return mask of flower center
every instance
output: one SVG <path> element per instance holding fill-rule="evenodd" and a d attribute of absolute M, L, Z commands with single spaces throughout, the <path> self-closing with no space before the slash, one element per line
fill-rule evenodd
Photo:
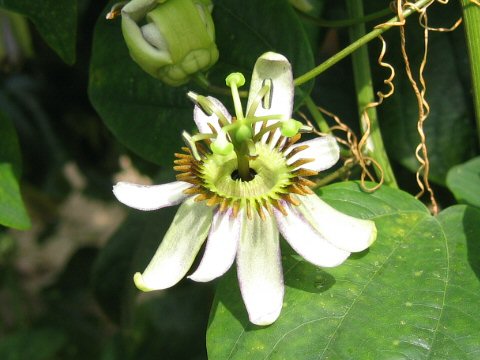
<path fill-rule="evenodd" d="M 249 178 L 245 179 L 239 176 L 237 156 L 235 152 L 224 155 L 215 154 L 197 142 L 196 149 L 200 155 L 200 160 L 196 159 L 189 148 L 182 148 L 187 154 L 175 154 L 177 158 L 174 169 L 180 172 L 177 176 L 177 180 L 188 182 L 195 185 L 184 192 L 196 196 L 195 201 L 205 201 L 208 206 L 220 206 L 220 212 L 232 207 L 235 217 L 240 209 L 245 209 L 249 218 L 252 211 L 257 211 L 262 218 L 264 218 L 263 210 L 271 212 L 272 206 L 286 214 L 281 202 L 283 200 L 298 206 L 298 201 L 289 195 L 293 194 L 304 195 L 312 193 L 309 187 L 315 184 L 304 177 L 317 174 L 315 172 L 297 169 L 299 162 L 306 163 L 310 159 L 298 160 L 292 164 L 288 164 L 288 158 L 306 148 L 300 146 L 292 149 L 291 146 L 300 139 L 300 134 L 292 138 L 278 140 L 276 144 L 260 142 L 255 143 L 255 156 L 251 156 L 249 160 Z"/>

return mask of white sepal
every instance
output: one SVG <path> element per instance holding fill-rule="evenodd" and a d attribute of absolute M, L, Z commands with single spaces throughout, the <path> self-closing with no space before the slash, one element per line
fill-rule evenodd
<path fill-rule="evenodd" d="M 322 200 L 316 195 L 297 196 L 301 203 L 296 210 L 301 213 L 306 220 L 330 243 L 339 248 L 349 252 L 359 252 L 365 250 L 375 241 L 377 232 L 374 221 L 356 218 L 345 214 L 333 208 Z"/>
<path fill-rule="evenodd" d="M 178 210 L 169 229 L 166 233 L 155 254 L 146 269 L 142 274 L 136 273 L 134 277 L 135 284 L 140 290 L 147 291 L 165 289 L 174 285 L 183 278 L 191 266 L 197 254 L 204 242 L 210 228 L 213 214 L 211 209 L 203 203 L 195 202 L 192 197 L 183 203 Z"/>
<path fill-rule="evenodd" d="M 196 271 L 187 277 L 195 281 L 202 282 L 208 282 L 224 274 L 231 266 L 234 262 L 240 236 L 240 219 L 232 217 L 232 210 L 224 212 L 217 212 L 214 214 L 213 221 L 207 241 L 204 255 Z"/>
<path fill-rule="evenodd" d="M 291 118 L 293 108 L 294 88 L 291 65 L 287 59 L 281 54 L 271 52 L 267 52 L 260 56 L 257 60 L 254 67 L 251 81 L 247 106 L 247 115 L 251 106 L 256 102 L 256 95 L 262 88 L 266 81 L 271 84 L 271 89 L 267 97 L 270 99 L 266 105 L 262 100 L 254 113 L 256 117 L 271 115 L 281 115 L 282 119 L 286 120 Z M 273 141 L 275 142 L 281 135 L 280 131 L 276 130 Z M 255 123 L 255 134 L 259 131 L 261 127 L 262 123 Z M 267 126 L 268 126 L 280 120 L 267 120 Z M 266 133 L 262 138 L 264 142 L 268 136 Z"/>
<path fill-rule="evenodd" d="M 332 267 L 337 266 L 344 262 L 351 253 L 338 248 L 326 240 L 321 234 L 316 231 L 296 208 L 292 207 L 287 204 L 283 204 L 287 213 L 287 217 L 275 209 L 274 212 L 278 227 L 281 234 L 298 254 L 311 263 L 318 266 L 327 267 Z"/>
<path fill-rule="evenodd" d="M 165 207 L 176 205 L 185 200 L 189 196 L 182 192 L 193 185 L 180 181 L 173 182 L 159 185 L 141 185 L 125 182 L 120 182 L 113 186 L 113 191 L 114 195 L 119 201 L 128 206 L 137 209 L 146 211 L 159 209 Z"/>
<path fill-rule="evenodd" d="M 284 289 L 278 231 L 272 218 L 267 212 L 266 217 L 263 221 L 255 211 L 252 215 L 252 219 L 248 219 L 244 211 L 239 214 L 242 220 L 240 241 L 237 253 L 237 271 L 242 297 L 246 306 L 250 321 L 257 325 L 268 325 L 274 322 L 279 316 L 283 303 Z"/>
<path fill-rule="evenodd" d="M 198 129 L 200 133 L 212 133 L 212 131 L 208 124 L 211 124 L 216 130 L 218 132 L 220 131 L 221 127 L 218 116 L 213 111 L 211 115 L 206 114 L 199 105 L 195 105 L 194 110 L 194 120 Z M 228 111 L 222 103 L 217 99 L 213 97 L 209 96 L 205 97 L 210 101 L 211 105 L 215 107 L 220 113 L 224 115 L 228 122 L 231 122 L 231 116 Z"/>
<path fill-rule="evenodd" d="M 340 155 L 340 150 L 337 141 L 333 136 L 328 135 L 326 136 L 318 137 L 311 140 L 298 143 L 292 146 L 291 149 L 307 144 L 308 148 L 299 152 L 291 157 L 287 162 L 289 165 L 300 159 L 310 158 L 315 160 L 299 167 L 302 168 L 317 171 L 323 171 L 333 166 L 338 162 Z"/>

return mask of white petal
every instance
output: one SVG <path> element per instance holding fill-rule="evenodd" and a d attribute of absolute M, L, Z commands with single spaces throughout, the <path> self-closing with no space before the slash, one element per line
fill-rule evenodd
<path fill-rule="evenodd" d="M 374 221 L 355 218 L 338 211 L 327 204 L 315 195 L 306 195 L 304 196 L 297 196 L 301 203 L 297 209 L 310 224 L 328 241 L 335 246 L 346 251 L 353 252 L 357 252 L 362 251 L 369 247 L 376 239 L 376 229 Z"/>
<path fill-rule="evenodd" d="M 233 211 L 227 211 L 222 213 L 218 212 L 214 215 L 212 224 L 206 246 L 205 252 L 201 262 L 197 269 L 189 278 L 195 281 L 202 282 L 210 281 L 224 274 L 230 268 L 234 261 L 240 236 L 240 219 L 231 217 Z"/>
<path fill-rule="evenodd" d="M 217 133 L 221 129 L 218 116 L 213 113 L 209 116 L 202 110 L 200 106 L 195 105 L 194 110 L 194 120 L 198 129 L 200 133 L 213 133 L 208 124 L 211 124 L 217 131 Z M 211 101 L 216 108 L 222 113 L 229 122 L 231 122 L 231 116 L 228 111 L 222 103 L 217 99 L 213 97 L 209 96 L 207 98 Z"/>
<path fill-rule="evenodd" d="M 308 261 L 318 266 L 327 267 L 333 267 L 343 263 L 350 254 L 350 252 L 339 249 L 330 243 L 308 223 L 301 213 L 295 207 L 291 207 L 287 204 L 284 204 L 284 207 L 287 212 L 287 216 L 276 210 L 274 210 L 275 217 L 280 231 L 283 236 L 296 252 Z"/>
<path fill-rule="evenodd" d="M 182 192 L 192 186 L 190 183 L 179 181 L 169 183 L 151 186 L 145 185 L 140 185 L 124 182 L 117 183 L 113 188 L 113 192 L 117 199 L 124 204 L 133 208 L 146 211 L 159 209 L 165 207 L 176 205 L 180 203 L 189 196 Z"/>
<path fill-rule="evenodd" d="M 292 114 L 293 106 L 294 88 L 292 71 L 290 63 L 283 55 L 272 52 L 267 52 L 258 58 L 254 67 L 251 81 L 247 106 L 247 113 L 255 99 L 255 96 L 263 86 L 265 80 L 271 80 L 272 84 L 271 95 L 271 101 L 269 109 L 264 107 L 262 101 L 258 106 L 254 116 L 278 115 L 282 115 L 284 119 L 290 119 Z M 280 136 L 280 131 L 275 131 L 274 143 Z M 255 132 L 260 131 L 261 123 L 255 124 Z M 268 120 L 267 125 L 273 124 L 279 120 Z M 269 134 L 265 134 L 262 140 L 265 141 Z"/>
<path fill-rule="evenodd" d="M 272 218 L 266 213 L 266 220 L 262 221 L 256 211 L 249 220 L 243 212 L 241 213 L 242 227 L 240 241 L 237 253 L 237 273 L 239 280 L 241 293 L 251 322 L 258 325 L 268 325 L 274 322 L 280 314 L 283 302 L 284 289 L 278 231 Z"/>
<path fill-rule="evenodd" d="M 294 90 L 293 77 L 290 63 L 283 55 L 271 52 L 267 52 L 259 57 L 256 62 L 254 67 L 251 81 L 248 101 L 247 106 L 247 112 L 250 107 L 256 95 L 264 85 L 264 80 L 269 79 L 272 81 L 271 100 L 270 108 L 265 108 L 260 104 L 255 113 L 256 116 L 273 115 L 284 115 L 284 119 L 289 119 L 292 113 Z"/>
<path fill-rule="evenodd" d="M 328 135 L 296 144 L 291 147 L 292 149 L 299 146 L 308 145 L 308 148 L 292 156 L 287 162 L 289 165 L 300 159 L 309 158 L 315 159 L 316 160 L 298 167 L 301 168 L 317 171 L 322 171 L 331 167 L 339 160 L 340 154 L 340 150 L 336 139 L 332 136 Z"/>
<path fill-rule="evenodd" d="M 170 287 L 174 285 L 183 278 L 191 266 L 199 250 L 206 239 L 212 220 L 212 212 L 210 208 L 203 203 L 195 202 L 192 197 L 182 204 L 176 214 L 172 223 L 150 263 L 142 274 L 136 272 L 134 279 L 136 286 L 143 291 L 147 291 L 163 289 Z"/>

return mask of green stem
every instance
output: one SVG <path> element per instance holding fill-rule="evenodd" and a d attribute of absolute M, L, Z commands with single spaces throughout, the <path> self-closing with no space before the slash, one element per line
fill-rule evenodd
<path fill-rule="evenodd" d="M 381 10 L 365 16 L 361 18 L 350 19 L 334 20 L 329 20 L 318 18 L 302 12 L 298 11 L 300 16 L 313 23 L 321 27 L 330 27 L 328 28 L 337 27 L 344 27 L 353 25 L 359 23 L 364 23 L 384 17 L 392 14 L 392 10 L 390 8 L 386 8 Z"/>
<path fill-rule="evenodd" d="M 469 52 L 470 64 L 472 75 L 473 90 L 474 104 L 476 113 L 477 133 L 479 141 L 480 143 L 480 40 L 480 7 L 469 0 L 461 0 L 467 44 Z"/>
<path fill-rule="evenodd" d="M 365 35 L 322 63 L 306 73 L 296 78 L 294 81 L 295 86 L 298 86 L 307 82 L 314 78 L 335 64 L 380 35 L 395 25 L 393 24 L 399 21 L 398 17 L 395 17 L 386 22 L 384 26 L 375 29 Z M 422 8 L 435 0 L 419 0 L 414 4 L 416 8 Z M 413 6 L 404 10 L 403 15 L 406 18 L 416 11 Z"/>
<path fill-rule="evenodd" d="M 330 127 L 329 126 L 325 119 L 310 96 L 306 96 L 304 99 L 304 102 L 315 121 L 318 127 L 322 133 L 326 133 L 327 134 L 331 133 Z"/>
<path fill-rule="evenodd" d="M 317 188 L 325 186 L 339 178 L 342 177 L 346 176 L 348 174 L 355 164 L 352 161 L 333 172 L 328 175 L 321 178 L 316 181 L 315 182 L 315 186 L 312 188 Z"/>
<path fill-rule="evenodd" d="M 372 82 L 370 65 L 368 51 L 368 47 L 361 47 L 358 51 L 352 54 L 352 61 L 357 99 L 359 114 L 361 121 L 362 133 L 366 130 L 367 124 L 363 123 L 364 116 L 363 115 L 366 108 L 369 104 L 375 101 L 375 97 Z M 382 169 L 374 168 L 378 178 L 381 178 L 383 169 L 383 178 L 386 185 L 391 187 L 398 188 L 396 180 L 385 149 L 379 126 L 377 112 L 375 107 L 371 107 L 366 110 L 370 123 L 370 135 L 367 143 L 366 150 L 367 155 L 375 159 Z M 363 17 L 363 3 L 357 0 L 346 0 L 347 10 L 350 17 Z M 349 29 L 350 40 L 354 41 L 365 36 L 365 25 L 360 23 L 352 26 Z"/>

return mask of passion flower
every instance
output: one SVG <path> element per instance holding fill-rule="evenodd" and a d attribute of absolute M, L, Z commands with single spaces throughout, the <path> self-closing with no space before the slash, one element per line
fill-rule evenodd
<path fill-rule="evenodd" d="M 212 280 L 224 274 L 236 260 L 241 293 L 251 322 L 258 325 L 269 325 L 277 319 L 282 309 L 284 289 L 279 240 L 279 232 L 299 255 L 317 266 L 330 267 L 339 265 L 353 252 L 362 251 L 372 244 L 376 237 L 375 224 L 371 221 L 354 218 L 337 211 L 318 198 L 309 187 L 314 184 L 307 178 L 334 165 L 339 160 L 339 147 L 334 137 L 326 136 L 299 143 L 302 131 L 308 128 L 291 119 L 294 88 L 291 67 L 287 59 L 279 54 L 268 52 L 256 61 L 251 82 L 248 103 L 244 114 L 237 88 L 244 83 L 243 75 L 236 73 L 227 77 L 227 85 L 231 88 L 235 112 L 234 118 L 217 99 L 189 93 L 189 97 L 195 102 L 194 119 L 200 134 L 183 134 L 187 146 L 176 157 L 174 169 L 179 172 L 176 182 L 152 186 L 144 186 L 122 182 L 114 186 L 114 194 L 123 203 L 139 210 L 153 210 L 182 203 L 174 219 L 152 260 L 143 273 L 136 273 L 134 279 L 136 286 L 144 292 L 172 287 L 186 275 L 205 240 L 207 241 L 203 257 L 197 269 L 188 277 L 193 280 L 203 282 Z"/>

